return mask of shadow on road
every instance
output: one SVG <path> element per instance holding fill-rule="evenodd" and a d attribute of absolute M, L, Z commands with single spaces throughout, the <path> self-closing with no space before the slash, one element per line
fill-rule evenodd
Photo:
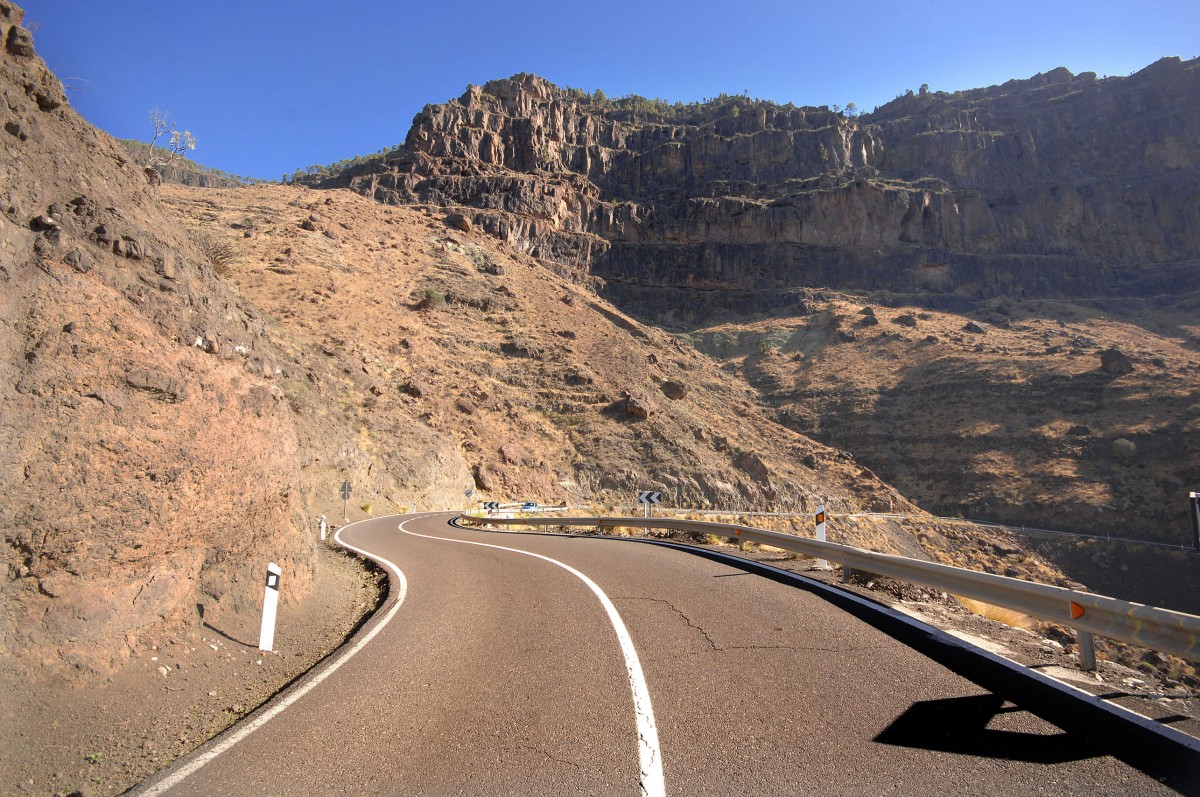
<path fill-rule="evenodd" d="M 1058 764 L 1107 755 L 1111 752 L 1106 745 L 1069 733 L 1043 734 L 993 729 L 986 727 L 997 715 L 1021 711 L 998 695 L 986 694 L 938 700 L 917 702 L 874 739 L 876 743 L 944 752 L 1041 764 Z"/>

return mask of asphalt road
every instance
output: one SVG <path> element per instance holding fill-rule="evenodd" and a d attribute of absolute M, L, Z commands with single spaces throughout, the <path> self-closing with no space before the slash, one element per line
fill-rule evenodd
<path fill-rule="evenodd" d="M 487 532 L 451 527 L 446 514 L 370 520 L 343 530 L 342 541 L 392 562 L 403 572 L 387 605 L 360 634 L 358 652 L 339 666 L 317 669 L 315 686 L 302 681 L 288 706 L 235 743 L 227 736 L 139 787 L 138 794 L 457 795 L 821 794 L 1063 795 L 1200 793 L 1200 758 L 1130 743 L 1124 734 L 1067 721 L 1068 732 L 1036 715 L 1055 716 L 1001 688 L 993 692 L 950 670 L 807 588 L 763 577 L 740 566 L 667 548 L 612 539 Z M 617 630 L 629 632 L 624 649 Z"/>

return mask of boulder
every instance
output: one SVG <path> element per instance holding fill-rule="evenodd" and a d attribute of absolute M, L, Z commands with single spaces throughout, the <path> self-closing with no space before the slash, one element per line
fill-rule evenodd
<path fill-rule="evenodd" d="M 757 453 L 747 451 L 740 454 L 734 461 L 735 466 L 749 475 L 756 481 L 762 484 L 769 484 L 770 471 Z"/>
<path fill-rule="evenodd" d="M 512 443 L 508 443 L 501 446 L 500 451 L 501 461 L 507 465 L 527 465 L 532 464 L 532 459 L 528 453 L 518 445 Z"/>
<path fill-rule="evenodd" d="M 658 407 L 653 401 L 644 395 L 630 394 L 625 401 L 625 412 L 629 415 L 641 419 L 647 419 L 657 411 Z"/>
<path fill-rule="evenodd" d="M 686 384 L 672 380 L 668 380 L 662 384 L 661 388 L 664 395 L 669 399 L 677 401 L 686 397 L 691 390 Z"/>
<path fill-rule="evenodd" d="M 14 25 L 9 31 L 6 43 L 6 48 L 8 52 L 16 56 L 23 57 L 32 57 L 35 53 L 32 34 L 29 30 Z"/>
<path fill-rule="evenodd" d="M 1112 375 L 1117 376 L 1130 373 L 1133 369 L 1132 361 L 1122 352 L 1114 346 L 1100 353 L 1101 367 L 1104 371 Z"/>
<path fill-rule="evenodd" d="M 429 389 L 424 383 L 414 378 L 410 378 L 400 385 L 400 392 L 416 398 L 421 398 L 429 394 Z"/>
<path fill-rule="evenodd" d="M 499 487 L 499 476 L 489 465 L 479 464 L 474 467 L 472 472 L 474 483 L 476 488 L 487 492 L 493 492 Z"/>
<path fill-rule="evenodd" d="M 983 334 L 987 331 L 985 327 L 974 321 L 969 321 L 963 327 L 964 331 L 979 334 Z"/>
<path fill-rule="evenodd" d="M 445 223 L 452 228 L 458 229 L 468 234 L 472 232 L 472 226 L 470 220 L 462 213 L 456 212 L 448 215 L 445 220 Z"/>
<path fill-rule="evenodd" d="M 92 261 L 80 249 L 74 249 L 62 258 L 66 264 L 79 273 L 86 273 L 92 269 Z"/>

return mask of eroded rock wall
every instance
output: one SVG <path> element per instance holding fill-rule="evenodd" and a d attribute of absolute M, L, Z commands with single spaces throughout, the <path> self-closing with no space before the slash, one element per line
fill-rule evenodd
<path fill-rule="evenodd" d="M 734 96 L 692 107 L 629 99 L 610 102 L 526 75 L 470 87 L 461 97 L 418 114 L 401 153 L 333 180 L 384 202 L 467 206 L 483 229 L 523 249 L 605 282 L 610 295 L 633 309 L 689 324 L 725 303 L 721 293 L 738 292 L 746 309 L 769 309 L 789 300 L 780 293 L 813 286 L 951 296 L 967 302 L 1004 294 L 1050 297 L 1153 295 L 1167 282 L 1176 291 L 1200 290 L 1200 206 L 1196 201 L 1200 80 L 1200 61 L 1163 60 L 1129 77 L 1103 79 L 1062 69 L 1000 86 L 952 94 L 925 91 L 903 96 L 869 114 L 851 117 L 822 108 L 794 108 Z"/>
<path fill-rule="evenodd" d="M 80 119 L 68 105 L 60 84 L 36 55 L 18 7 L 0 2 L 0 116 L 0 212 L 0 460 L 3 584 L 0 590 L 0 666 L 16 668 L 33 678 L 106 676 L 127 658 L 132 647 L 199 620 L 198 605 L 206 607 L 208 621 L 219 621 L 222 611 L 252 612 L 261 596 L 263 569 L 272 558 L 288 573 L 287 601 L 303 596 L 310 587 L 315 550 L 312 536 L 304 533 L 297 484 L 297 435 L 277 380 L 278 359 L 266 336 L 264 319 L 219 281 L 208 258 L 187 231 L 161 210 L 154 185 L 121 146 Z"/>

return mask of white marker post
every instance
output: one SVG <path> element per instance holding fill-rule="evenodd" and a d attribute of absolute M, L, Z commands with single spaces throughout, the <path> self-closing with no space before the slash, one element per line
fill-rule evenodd
<path fill-rule="evenodd" d="M 816 523 L 816 538 L 818 542 L 826 542 L 826 530 L 825 505 L 820 505 L 817 510 L 815 517 Z M 828 561 L 824 559 L 818 559 L 816 569 L 821 570 L 829 570 L 830 568 Z"/>
<path fill-rule="evenodd" d="M 269 652 L 273 651 L 273 641 L 279 596 L 281 569 L 276 563 L 271 562 L 268 566 L 264 592 L 263 617 L 260 631 L 259 650 Z"/>
<path fill-rule="evenodd" d="M 319 526 L 320 530 L 320 539 L 325 542 L 326 539 L 328 526 L 326 517 L 324 514 L 320 516 Z"/>

